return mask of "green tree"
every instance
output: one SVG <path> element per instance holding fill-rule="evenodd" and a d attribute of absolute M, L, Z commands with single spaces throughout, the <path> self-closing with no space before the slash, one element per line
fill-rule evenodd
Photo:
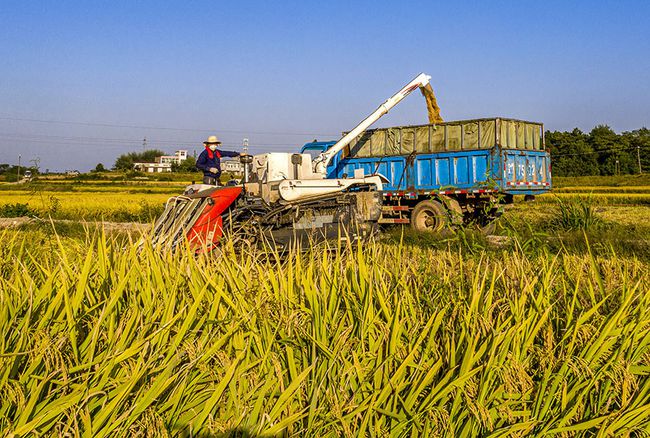
<path fill-rule="evenodd" d="M 618 134 L 606 125 L 597 125 L 587 135 L 577 128 L 570 132 L 561 132 L 555 131 L 546 133 L 546 143 L 550 150 L 554 176 L 612 175 L 616 173 L 625 174 L 634 174 L 639 172 L 637 153 L 640 155 L 642 168 L 650 172 L 650 131 L 645 127 L 634 131 Z"/>
<path fill-rule="evenodd" d="M 175 172 L 185 172 L 183 173 L 195 172 L 197 171 L 196 166 L 196 159 L 192 156 L 188 156 L 186 160 L 182 161 L 180 164 L 172 163 L 172 171 Z"/>
<path fill-rule="evenodd" d="M 93 171 L 96 172 L 104 172 L 106 170 L 103 164 L 102 163 L 98 163 Z"/>
<path fill-rule="evenodd" d="M 608 125 L 598 125 L 589 133 L 589 142 L 594 150 L 598 153 L 597 158 L 601 175 L 613 175 L 617 173 L 626 174 L 634 173 L 634 160 L 630 152 L 629 137 L 618 135 Z"/>
<path fill-rule="evenodd" d="M 638 165 L 638 156 L 640 156 L 642 173 L 650 173 L 650 130 L 644 127 L 643 128 L 629 132 L 624 132 L 623 135 L 627 137 L 629 142 L 632 158 L 635 160 L 634 173 L 638 173 L 639 170 Z"/>
<path fill-rule="evenodd" d="M 558 176 L 580 176 L 595 175 L 599 174 L 597 155 L 591 146 L 588 142 L 588 136 L 576 127 L 572 132 L 547 131 L 545 135 L 547 147 L 550 149 L 553 175 Z"/>
<path fill-rule="evenodd" d="M 5 181 L 9 182 L 13 182 L 17 181 L 18 175 L 18 166 L 14 165 L 4 164 L 0 164 L 0 176 L 2 176 Z M 27 170 L 31 171 L 33 176 L 39 175 L 38 168 L 32 167 L 20 166 L 20 173 L 21 179 Z"/>
<path fill-rule="evenodd" d="M 155 149 L 147 150 L 139 153 L 137 152 L 132 152 L 125 154 L 120 155 L 115 161 L 114 168 L 118 170 L 133 170 L 134 163 L 139 162 L 154 162 L 156 157 L 162 156 L 166 154 L 162 151 Z"/>

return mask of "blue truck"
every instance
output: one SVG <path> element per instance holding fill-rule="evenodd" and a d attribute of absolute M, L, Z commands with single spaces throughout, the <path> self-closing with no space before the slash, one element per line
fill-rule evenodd
<path fill-rule="evenodd" d="M 362 173 L 366 175 L 379 174 L 384 181 L 382 215 L 378 223 L 409 224 L 418 231 L 440 231 L 447 227 L 473 224 L 484 230 L 490 230 L 506 204 L 512 203 L 514 195 L 524 195 L 527 200 L 534 199 L 535 195 L 548 192 L 552 189 L 550 156 L 545 147 L 543 123 L 496 117 L 431 124 L 372 129 L 366 130 L 334 157 L 327 166 L 327 178 L 344 178 Z M 332 146 L 335 141 L 321 142 L 315 141 L 304 145 L 301 151 L 315 158 Z"/>

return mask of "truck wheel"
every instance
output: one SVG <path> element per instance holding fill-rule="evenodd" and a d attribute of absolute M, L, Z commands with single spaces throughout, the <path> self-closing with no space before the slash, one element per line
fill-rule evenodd
<path fill-rule="evenodd" d="M 445 230 L 449 223 L 449 218 L 443 205 L 439 202 L 431 200 L 425 200 L 417 204 L 412 213 L 410 222 L 413 228 L 414 229 L 419 232 L 439 232 Z"/>

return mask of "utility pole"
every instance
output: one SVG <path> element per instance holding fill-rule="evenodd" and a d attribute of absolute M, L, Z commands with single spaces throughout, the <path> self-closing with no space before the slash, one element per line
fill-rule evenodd
<path fill-rule="evenodd" d="M 17 181 L 20 181 L 20 174 L 21 160 L 21 156 L 19 153 L 18 162 L 17 177 Z"/>
<path fill-rule="evenodd" d="M 638 163 L 639 175 L 643 174 L 642 173 L 641 161 L 640 156 L 640 145 L 637 145 L 637 159 Z"/>

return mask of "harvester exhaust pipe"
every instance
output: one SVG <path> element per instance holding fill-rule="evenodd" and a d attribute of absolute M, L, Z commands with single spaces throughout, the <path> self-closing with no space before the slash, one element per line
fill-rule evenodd
<path fill-rule="evenodd" d="M 293 166 L 294 176 L 296 179 L 300 178 L 300 172 L 299 170 L 302 163 L 302 155 L 300 154 L 292 154 L 291 158 L 291 162 Z"/>
<path fill-rule="evenodd" d="M 249 179 L 250 165 L 253 161 L 253 156 L 251 155 L 245 154 L 247 155 L 241 155 L 240 158 L 240 162 L 243 166 L 243 183 L 245 184 L 249 182 Z"/>

